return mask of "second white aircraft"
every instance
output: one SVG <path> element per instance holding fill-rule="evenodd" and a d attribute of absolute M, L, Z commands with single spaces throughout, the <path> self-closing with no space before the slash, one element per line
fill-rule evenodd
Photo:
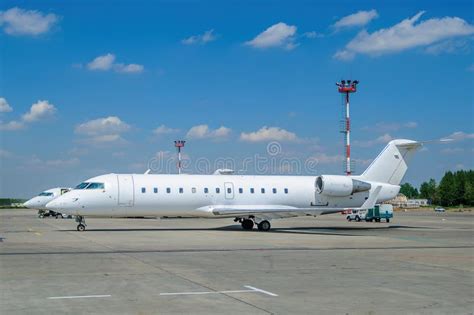
<path fill-rule="evenodd" d="M 409 162 L 414 153 L 423 144 L 410 140 L 399 139 L 390 142 L 361 176 L 326 175 L 316 176 L 252 176 L 230 175 L 172 175 L 150 174 L 107 174 L 88 179 L 68 193 L 57 198 L 47 204 L 46 208 L 58 212 L 75 215 L 78 223 L 77 231 L 85 231 L 85 217 L 166 216 L 177 216 L 215 218 L 230 217 L 241 223 L 243 229 L 251 230 L 256 224 L 259 230 L 268 231 L 271 227 L 270 220 L 297 216 L 315 216 L 339 212 L 349 209 L 370 209 L 377 203 L 392 199 L 397 195 L 400 189 L 399 185 L 407 170 Z"/>

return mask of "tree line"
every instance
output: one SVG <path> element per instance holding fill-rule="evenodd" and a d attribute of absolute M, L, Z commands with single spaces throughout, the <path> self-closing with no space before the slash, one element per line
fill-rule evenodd
<path fill-rule="evenodd" d="M 0 207 L 3 206 L 10 206 L 12 204 L 19 203 L 23 203 L 27 201 L 24 199 L 5 198 L 0 198 Z"/>
<path fill-rule="evenodd" d="M 401 185 L 400 193 L 403 193 L 407 198 L 412 199 L 417 198 L 428 199 L 433 204 L 445 206 L 474 205 L 474 170 L 462 170 L 454 172 L 448 171 L 444 175 L 438 185 L 434 179 L 421 183 L 419 190 L 408 183 L 405 183 Z"/>

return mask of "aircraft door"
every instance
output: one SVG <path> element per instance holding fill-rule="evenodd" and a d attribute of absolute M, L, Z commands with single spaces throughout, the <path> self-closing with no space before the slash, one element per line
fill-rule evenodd
<path fill-rule="evenodd" d="M 229 182 L 225 182 L 224 184 L 225 192 L 225 199 L 234 199 L 234 187 L 233 183 Z"/>
<path fill-rule="evenodd" d="M 134 202 L 134 186 L 133 175 L 117 175 L 118 183 L 118 205 L 121 206 L 129 207 L 133 206 Z"/>

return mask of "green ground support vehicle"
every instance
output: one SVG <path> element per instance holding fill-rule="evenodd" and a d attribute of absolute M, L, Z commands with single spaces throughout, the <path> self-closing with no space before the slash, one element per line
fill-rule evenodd
<path fill-rule="evenodd" d="M 387 223 L 390 222 L 390 219 L 393 218 L 393 206 L 388 204 L 382 204 L 378 205 L 374 205 L 376 206 L 374 208 L 368 209 L 367 213 L 365 217 L 365 221 L 370 222 L 381 222 L 382 219 L 385 219 Z"/>

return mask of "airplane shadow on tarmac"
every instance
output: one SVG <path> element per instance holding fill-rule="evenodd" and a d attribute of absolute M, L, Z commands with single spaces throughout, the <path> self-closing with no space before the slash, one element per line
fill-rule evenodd
<path fill-rule="evenodd" d="M 434 228 L 424 227 L 395 225 L 368 227 L 343 227 L 339 226 L 333 227 L 330 226 L 326 227 L 297 227 L 277 228 L 273 228 L 269 231 L 265 232 L 260 232 L 256 229 L 250 230 L 252 231 L 243 230 L 240 225 L 229 225 L 227 226 L 212 228 L 105 228 L 98 229 L 90 228 L 86 229 L 86 233 L 88 232 L 167 232 L 174 231 L 172 232 L 187 231 L 220 231 L 246 233 L 258 232 L 261 233 L 276 233 L 299 234 L 303 234 L 307 235 L 311 234 L 320 235 L 360 236 L 366 236 L 377 235 L 372 233 L 366 233 L 371 232 L 384 231 L 398 229 L 432 229 Z M 66 230 L 57 230 L 60 232 L 76 232 L 75 228 Z M 360 233 L 353 233 L 355 232 L 362 232 Z"/>

